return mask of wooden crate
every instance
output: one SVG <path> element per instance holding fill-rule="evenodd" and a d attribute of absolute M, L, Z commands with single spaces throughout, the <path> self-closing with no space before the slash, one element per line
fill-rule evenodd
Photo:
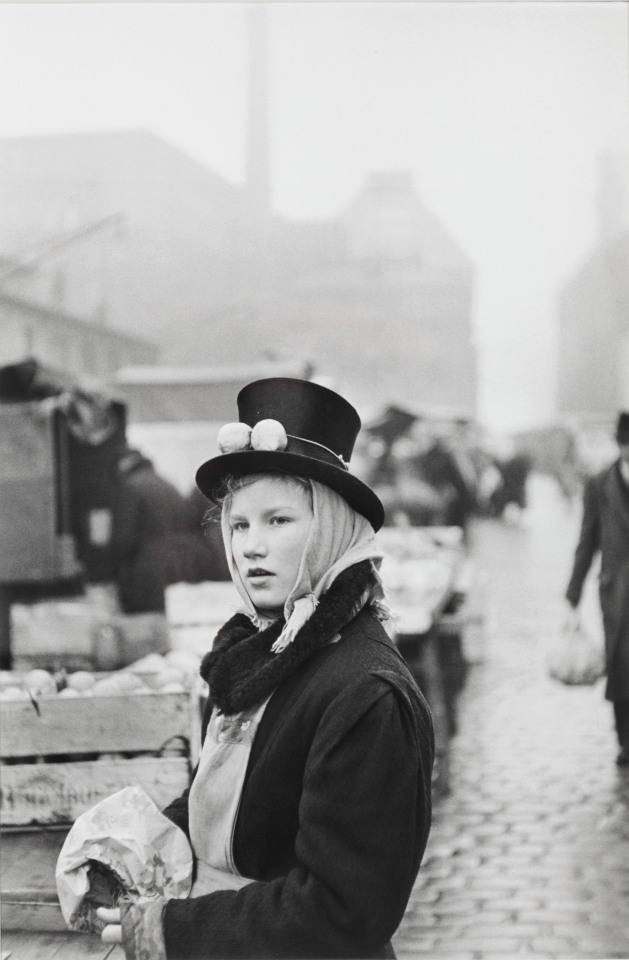
<path fill-rule="evenodd" d="M 0 749 L 1 765 L 0 812 L 4 852 L 8 838 L 19 849 L 34 850 L 18 878 L 2 868 L 2 921 L 4 929 L 58 930 L 64 926 L 57 901 L 54 868 L 57 854 L 73 820 L 101 800 L 126 786 L 140 785 L 160 808 L 182 793 L 190 781 L 191 768 L 198 758 L 200 721 L 197 691 L 164 694 L 158 690 L 149 693 L 68 698 L 52 696 L 36 700 L 0 701 Z M 55 856 L 49 853 L 51 842 L 55 847 Z M 3 856 L 4 864 L 12 862 Z"/>
<path fill-rule="evenodd" d="M 106 797 L 116 792 L 124 786 L 135 785 L 142 787 L 160 808 L 165 806 L 185 789 L 189 782 L 189 764 L 187 758 L 150 758 L 106 759 L 84 762 L 78 762 L 6 765 L 2 769 L 2 822 L 4 826 L 72 822 L 81 814 Z"/>
<path fill-rule="evenodd" d="M 41 828 L 37 830 L 4 832 L 2 838 L 2 898 L 1 909 L 2 929 L 56 932 L 62 932 L 67 930 L 58 902 L 54 878 L 56 862 L 68 830 Z"/>
<path fill-rule="evenodd" d="M 0 907 L 3 942 L 11 940 L 16 958 L 48 958 L 85 960 L 93 955 L 102 956 L 95 949 L 100 940 L 96 937 L 78 934 L 67 929 L 58 901 L 55 882 L 55 867 L 68 830 L 41 828 L 36 830 L 10 831 L 2 834 L 2 897 Z"/>
<path fill-rule="evenodd" d="M 164 805 L 187 786 L 198 737 L 198 707 L 189 693 L 154 693 L 101 697 L 97 696 L 71 698 L 43 697 L 34 703 L 29 700 L 0 702 L 0 756 L 3 760 L 0 800 L 0 821 L 5 826 L 69 822 L 100 800 L 124 786 L 141 785 L 158 805 Z M 187 746 L 185 756 L 166 756 L 172 746 L 180 743 L 179 737 Z"/>
<path fill-rule="evenodd" d="M 155 691 L 150 693 L 109 696 L 91 696 L 67 698 L 58 696 L 41 697 L 35 704 L 27 699 L 0 702 L 0 757 L 7 760 L 22 757 L 45 757 L 49 755 L 123 752 L 153 752 L 161 750 L 174 736 L 192 738 L 193 711 L 190 693 L 162 693 Z"/>

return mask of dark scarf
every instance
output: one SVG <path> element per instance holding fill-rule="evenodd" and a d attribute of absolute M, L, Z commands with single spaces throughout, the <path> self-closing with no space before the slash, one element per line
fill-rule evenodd
<path fill-rule="evenodd" d="M 211 651 L 203 659 L 200 671 L 203 678 L 210 686 L 210 701 L 221 712 L 228 715 L 250 708 L 266 699 L 281 682 L 290 676 L 317 651 L 323 648 L 356 614 L 363 605 L 369 589 L 374 584 L 371 561 L 365 560 L 341 572 L 321 598 L 313 614 L 300 630 L 291 644 L 278 654 L 271 653 L 271 647 L 281 632 L 285 621 L 281 618 L 259 632 L 245 614 L 236 614 L 218 632 Z"/>

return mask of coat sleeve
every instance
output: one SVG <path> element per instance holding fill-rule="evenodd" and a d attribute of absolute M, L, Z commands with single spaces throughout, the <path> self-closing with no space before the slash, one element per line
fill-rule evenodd
<path fill-rule="evenodd" d="M 590 478 L 587 482 L 584 489 L 583 512 L 580 534 L 575 553 L 572 571 L 565 597 L 574 608 L 579 604 L 584 583 L 594 557 L 600 546 L 600 522 L 596 478 Z"/>
<path fill-rule="evenodd" d="M 164 913 L 164 931 L 168 958 L 315 958 L 383 955 L 383 949 L 400 925 L 421 861 L 430 825 L 430 787 L 434 740 L 428 709 L 404 690 L 395 674 L 366 676 L 335 698 L 323 714 L 308 756 L 299 811 L 299 827 L 295 850 L 298 865 L 284 876 L 265 882 L 251 882 L 238 891 L 220 891 L 186 901 L 169 900 Z"/>

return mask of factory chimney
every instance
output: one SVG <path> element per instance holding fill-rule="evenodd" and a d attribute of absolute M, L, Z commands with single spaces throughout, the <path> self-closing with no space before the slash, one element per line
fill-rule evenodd
<path fill-rule="evenodd" d="M 247 124 L 247 156 L 246 181 L 253 213 L 261 219 L 270 215 L 271 205 L 269 133 L 268 124 L 267 27 L 267 4 L 258 0 L 248 5 L 249 49 L 248 113 Z"/>

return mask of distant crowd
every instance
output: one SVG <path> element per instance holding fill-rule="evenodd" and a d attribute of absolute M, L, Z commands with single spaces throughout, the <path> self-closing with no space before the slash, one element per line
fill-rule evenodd
<path fill-rule="evenodd" d="M 388 524 L 460 526 L 465 532 L 471 516 L 503 518 L 519 514 L 526 509 L 528 477 L 533 471 L 551 477 L 568 503 L 575 502 L 580 495 L 584 481 L 614 457 L 610 431 L 600 426 L 587 429 L 556 424 L 507 436 L 492 436 L 471 419 L 434 420 L 391 406 L 365 432 L 366 439 L 359 452 L 361 476 L 374 487 L 385 504 Z"/>
<path fill-rule="evenodd" d="M 511 440 L 489 443 L 481 439 L 476 424 L 467 420 L 436 423 L 421 417 L 402 417 L 402 412 L 390 407 L 387 419 L 374 425 L 367 433 L 367 440 L 360 452 L 362 475 L 376 490 L 386 506 L 388 523 L 433 526 L 459 526 L 465 531 L 471 517 L 477 515 L 501 517 L 510 504 L 522 511 L 527 505 L 527 479 L 533 464 L 530 454 Z"/>

